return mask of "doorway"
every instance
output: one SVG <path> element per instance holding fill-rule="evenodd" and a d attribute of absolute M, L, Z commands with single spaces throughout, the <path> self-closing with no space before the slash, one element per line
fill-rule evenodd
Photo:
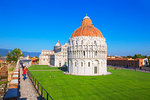
<path fill-rule="evenodd" d="M 59 67 L 61 67 L 61 63 L 59 63 Z"/>
<path fill-rule="evenodd" d="M 97 74 L 97 66 L 95 66 L 94 69 L 94 74 Z"/>

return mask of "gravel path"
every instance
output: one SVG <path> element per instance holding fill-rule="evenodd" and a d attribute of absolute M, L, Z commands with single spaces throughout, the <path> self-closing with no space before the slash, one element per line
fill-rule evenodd
<path fill-rule="evenodd" d="M 116 66 L 108 66 L 111 67 L 116 67 L 118 69 L 124 69 L 136 71 L 143 72 L 150 73 L 150 71 L 142 70 L 141 70 L 138 68 L 127 68 Z"/>
<path fill-rule="evenodd" d="M 22 69 L 20 69 L 20 88 L 19 93 L 20 91 L 20 96 L 19 100 L 40 100 L 39 96 L 32 83 L 28 77 L 27 75 L 27 78 L 24 82 L 22 74 Z"/>

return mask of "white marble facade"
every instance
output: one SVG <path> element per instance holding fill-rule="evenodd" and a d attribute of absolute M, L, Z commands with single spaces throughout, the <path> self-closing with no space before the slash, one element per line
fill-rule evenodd
<path fill-rule="evenodd" d="M 58 40 L 58 43 L 54 46 L 54 50 L 41 50 L 41 53 L 39 57 L 39 65 L 47 65 L 55 67 L 60 67 L 67 66 L 67 60 L 68 62 L 67 53 L 68 43 L 66 43 L 63 45 L 60 44 Z"/>
<path fill-rule="evenodd" d="M 96 37 L 91 37 L 84 36 L 80 37 L 76 37 L 70 38 L 69 43 L 70 44 L 68 50 L 69 55 L 68 56 L 69 72 L 70 74 L 79 75 L 105 75 L 107 72 L 107 47 L 106 42 L 104 38 Z"/>
<path fill-rule="evenodd" d="M 67 54 L 68 43 L 64 43 L 66 44 L 60 46 L 60 49 L 58 46 L 56 50 L 56 47 L 53 48 L 55 48 L 55 52 L 56 52 L 58 53 L 54 53 L 52 56 L 51 54 L 51 65 L 57 67 L 63 67 L 68 65 L 67 62 L 68 61 Z"/>
<path fill-rule="evenodd" d="M 89 33 L 91 32 L 84 34 L 82 32 L 82 30 L 78 31 L 77 29 L 78 32 L 75 31 L 76 33 L 72 35 L 70 39 L 69 39 L 68 56 L 68 73 L 74 75 L 106 75 L 107 73 L 107 46 L 105 38 L 100 36 L 95 36 L 91 35 L 91 36 L 89 35 L 93 33 Z M 84 33 L 85 32 L 89 32 L 83 29 L 85 29 L 86 26 L 81 26 L 84 25 L 94 25 L 90 23 L 87 22 L 89 21 L 83 20 L 80 28 L 84 30 Z M 89 19 L 89 17 L 85 17 L 84 19 L 86 18 Z M 87 35 L 89 36 L 86 36 Z"/>

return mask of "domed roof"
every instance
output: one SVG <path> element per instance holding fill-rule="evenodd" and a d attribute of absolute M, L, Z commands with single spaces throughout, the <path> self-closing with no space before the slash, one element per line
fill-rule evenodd
<path fill-rule="evenodd" d="M 59 43 L 59 39 L 55 46 L 61 46 L 61 44 Z"/>
<path fill-rule="evenodd" d="M 92 23 L 91 19 L 86 15 L 82 21 L 81 26 L 77 29 L 75 30 L 71 36 L 71 38 L 74 37 L 84 36 L 95 37 L 99 37 L 103 38 L 103 36 L 101 32 L 96 28 L 94 26 Z"/>

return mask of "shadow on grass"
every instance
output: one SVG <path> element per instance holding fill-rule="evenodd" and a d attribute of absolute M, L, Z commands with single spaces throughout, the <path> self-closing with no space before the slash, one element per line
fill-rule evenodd
<path fill-rule="evenodd" d="M 58 69 L 63 71 L 66 72 L 67 71 L 67 67 L 59 67 Z"/>

